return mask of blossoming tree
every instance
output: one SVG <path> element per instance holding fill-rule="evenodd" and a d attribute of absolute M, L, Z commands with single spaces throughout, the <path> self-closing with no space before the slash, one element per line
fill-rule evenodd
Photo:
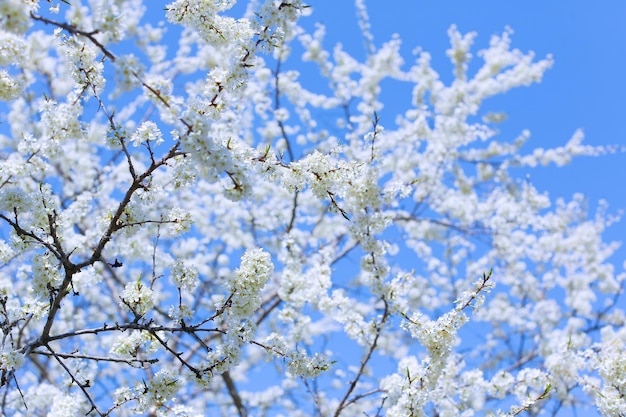
<path fill-rule="evenodd" d="M 473 36 L 450 28 L 449 56 L 456 78 L 448 86 L 440 80 L 425 51 L 405 65 L 398 37 L 376 46 L 362 0 L 356 2 L 357 17 L 368 48 L 362 63 L 340 47 L 326 44 L 322 25 L 308 33 L 298 22 L 312 10 L 299 0 L 253 1 L 239 19 L 231 9 L 235 0 L 177 0 L 161 8 L 140 0 L 3 0 L 0 4 L 0 92 L 1 106 L 0 163 L 0 414 L 6 415 L 79 416 L 137 415 L 164 416 L 441 416 L 565 414 L 590 403 L 604 416 L 626 415 L 626 333 L 624 309 L 618 306 L 626 278 L 608 260 L 616 247 L 600 237 L 611 220 L 602 210 L 588 217 L 582 197 L 555 202 L 518 174 L 539 164 L 565 164 L 575 155 L 595 155 L 611 150 L 584 146 L 580 132 L 562 147 L 522 153 L 527 132 L 513 139 L 496 135 L 497 117 L 480 111 L 483 99 L 538 81 L 553 62 L 510 48 L 510 31 L 492 38 L 476 72 L 468 72 Z M 379 99 L 384 79 L 393 79 L 412 89 L 412 103 L 402 115 L 388 115 Z M 314 62 L 328 85 L 324 93 L 295 70 L 299 60 Z M 337 119 L 332 126 L 319 121 Z"/>

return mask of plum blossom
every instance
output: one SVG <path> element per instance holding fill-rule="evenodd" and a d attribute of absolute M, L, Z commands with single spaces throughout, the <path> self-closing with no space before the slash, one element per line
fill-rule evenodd
<path fill-rule="evenodd" d="M 154 300 L 152 288 L 146 286 L 142 281 L 140 276 L 136 281 L 127 283 L 123 292 L 120 303 L 129 309 L 138 317 L 145 315 L 154 305 Z"/>
<path fill-rule="evenodd" d="M 149 121 L 141 124 L 133 134 L 131 138 L 132 145 L 136 147 L 143 143 L 146 143 L 150 141 L 154 142 L 157 145 L 163 142 L 163 138 L 161 133 L 155 123 Z"/>
<path fill-rule="evenodd" d="M 232 321 L 249 317 L 257 310 L 261 303 L 260 293 L 263 288 L 272 275 L 274 267 L 268 253 L 259 248 L 255 248 L 247 251 L 242 255 L 240 267 L 235 271 L 229 283 L 230 290 L 232 295 L 229 299 L 229 308 L 228 313 Z"/>

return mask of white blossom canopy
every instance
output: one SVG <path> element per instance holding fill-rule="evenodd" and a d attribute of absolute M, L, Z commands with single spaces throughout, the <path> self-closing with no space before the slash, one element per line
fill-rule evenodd
<path fill-rule="evenodd" d="M 405 63 L 397 36 L 379 46 L 374 42 L 364 1 L 356 0 L 357 18 L 367 46 L 367 57 L 360 61 L 339 45 L 325 43 L 323 25 L 308 33 L 298 22 L 312 11 L 300 0 L 251 1 L 241 17 L 232 11 L 235 0 L 177 0 L 164 7 L 140 0 L 1 0 L 0 5 L 0 303 L 0 414 L 18 416 L 364 416 L 385 416 L 564 415 L 592 403 L 604 417 L 626 415 L 626 333 L 623 294 L 625 277 L 609 259 L 618 246 L 603 240 L 604 229 L 615 220 L 603 207 L 589 216 L 583 196 L 554 201 L 519 175 L 519 168 L 568 163 L 574 156 L 605 154 L 614 148 L 586 146 L 579 131 L 562 147 L 522 152 L 528 131 L 513 139 L 497 134 L 498 116 L 481 111 L 483 100 L 539 81 L 553 61 L 512 48 L 508 29 L 478 52 L 478 71 L 468 71 L 474 36 L 450 27 L 448 55 L 456 78 L 444 84 L 424 51 Z M 381 101 L 381 83 L 391 78 L 411 91 L 411 105 L 400 115 L 387 115 Z M 302 60 L 314 63 L 328 86 L 323 90 L 296 70 Z"/>

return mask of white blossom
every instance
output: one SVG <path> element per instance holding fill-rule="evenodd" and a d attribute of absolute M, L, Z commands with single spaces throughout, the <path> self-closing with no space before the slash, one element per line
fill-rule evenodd
<path fill-rule="evenodd" d="M 171 269 L 172 280 L 175 285 L 179 288 L 185 289 L 189 291 L 193 291 L 198 284 L 198 273 L 193 266 L 188 265 L 181 261 L 177 261 Z"/>
<path fill-rule="evenodd" d="M 245 252 L 241 259 L 241 265 L 234 273 L 229 284 L 231 292 L 229 314 L 234 319 L 239 319 L 248 317 L 257 310 L 260 305 L 260 292 L 263 288 L 273 272 L 274 267 L 271 261 L 270 255 L 258 247 Z"/>
<path fill-rule="evenodd" d="M 4 349 L 0 352 L 0 369 L 7 371 L 15 370 L 20 368 L 24 363 L 25 359 L 23 353 L 16 351 L 8 351 Z"/>
<path fill-rule="evenodd" d="M 156 352 L 158 347 L 153 336 L 149 332 L 133 331 L 128 335 L 124 334 L 119 336 L 112 346 L 110 350 L 111 353 L 117 356 L 125 358 L 130 357 L 135 357 L 141 353 L 146 354 L 150 354 Z"/>
<path fill-rule="evenodd" d="M 120 304 L 130 309 L 136 316 L 140 317 L 146 314 L 154 305 L 154 300 L 152 288 L 146 286 L 142 281 L 140 276 L 135 282 L 130 282 L 125 285 Z"/>
<path fill-rule="evenodd" d="M 160 131 L 154 122 L 147 121 L 141 124 L 136 130 L 131 137 L 132 144 L 136 147 L 143 143 L 153 142 L 157 145 L 163 142 L 163 138 Z"/>

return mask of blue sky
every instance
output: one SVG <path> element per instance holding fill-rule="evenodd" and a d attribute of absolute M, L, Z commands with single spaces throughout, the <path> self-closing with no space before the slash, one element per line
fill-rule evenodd
<path fill-rule="evenodd" d="M 513 138 L 526 128 L 533 133 L 526 148 L 560 146 L 567 142 L 576 129 L 581 128 L 585 131 L 585 143 L 592 145 L 626 145 L 626 102 L 626 2 L 616 0 L 599 2 L 526 0 L 522 2 L 486 0 L 461 1 L 389 0 L 382 1 L 366 0 L 376 45 L 380 45 L 397 32 L 402 39 L 407 63 L 411 64 L 411 51 L 417 46 L 431 53 L 433 66 L 446 81 L 452 78 L 452 68 L 444 51 L 449 47 L 447 31 L 451 24 L 456 24 L 462 33 L 477 31 L 474 52 L 487 46 L 491 35 L 502 33 L 507 25 L 513 29 L 512 46 L 523 51 L 534 50 L 538 59 L 552 53 L 555 63 L 539 84 L 517 89 L 485 103 L 492 111 L 505 111 L 509 118 L 499 126 L 503 135 Z M 580 157 L 564 168 L 538 168 L 531 172 L 530 179 L 538 188 L 549 192 L 551 196 L 568 199 L 576 192 L 582 192 L 588 197 L 592 213 L 599 198 L 608 200 L 610 212 L 626 209 L 626 194 L 623 183 L 626 178 L 626 153 L 599 157 Z M 327 47 L 331 48 L 334 42 L 341 42 L 346 50 L 363 55 L 363 39 L 359 34 L 353 0 L 331 2 L 309 1 L 315 12 L 305 20 L 325 23 L 327 30 Z M 626 236 L 626 221 L 610 228 L 606 236 L 610 240 L 624 240 Z M 621 264 L 626 252 L 623 248 L 614 263 Z M 393 104 L 388 102 L 386 109 L 393 110 Z M 399 106 L 396 113 L 407 108 Z"/>

